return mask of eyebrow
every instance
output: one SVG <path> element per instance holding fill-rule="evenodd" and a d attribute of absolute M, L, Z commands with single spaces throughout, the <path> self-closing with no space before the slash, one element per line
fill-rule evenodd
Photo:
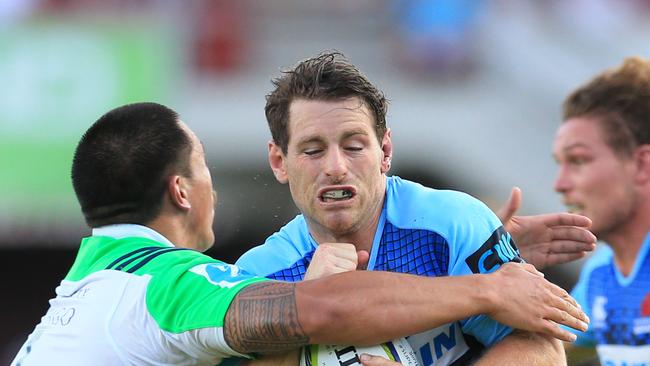
<path fill-rule="evenodd" d="M 343 139 L 346 139 L 351 137 L 355 135 L 362 135 L 366 136 L 370 135 L 364 130 L 360 129 L 354 129 L 356 130 L 347 131 L 342 135 Z"/>
<path fill-rule="evenodd" d="M 324 139 L 320 137 L 316 136 L 308 136 L 302 139 L 297 142 L 297 146 L 300 146 L 312 143 L 320 143 L 324 142 Z"/>
<path fill-rule="evenodd" d="M 322 143 L 326 140 L 319 136 L 307 136 L 297 142 L 298 147 L 299 146 L 311 143 Z M 369 134 L 365 131 L 361 129 L 356 129 L 348 131 L 343 133 L 342 138 L 344 140 L 353 136 L 357 135 L 361 135 L 368 136 Z"/>
<path fill-rule="evenodd" d="M 568 151 L 578 147 L 589 148 L 587 145 L 581 142 L 577 142 L 562 148 L 562 151 Z"/>

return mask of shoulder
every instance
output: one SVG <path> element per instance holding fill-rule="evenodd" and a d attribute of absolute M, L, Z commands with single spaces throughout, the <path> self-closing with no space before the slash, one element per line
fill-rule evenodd
<path fill-rule="evenodd" d="M 237 260 L 236 264 L 245 270 L 260 276 L 266 276 L 270 274 L 289 267 L 294 263 L 315 249 L 314 243 L 310 236 L 308 228 L 303 216 L 298 215 L 278 231 L 266 239 L 265 243 L 251 249 L 245 253 Z"/>
<path fill-rule="evenodd" d="M 584 308 L 588 307 L 587 300 L 587 293 L 593 281 L 591 280 L 595 273 L 602 273 L 601 269 L 610 266 L 613 260 L 613 253 L 610 247 L 606 245 L 601 245 L 596 251 L 586 262 L 580 271 L 580 275 L 578 280 L 572 291 L 572 294 L 581 305 Z"/>
<path fill-rule="evenodd" d="M 390 222 L 402 228 L 432 230 L 440 232 L 446 232 L 476 225 L 486 225 L 491 232 L 502 224 L 497 217 L 484 203 L 468 194 L 462 192 L 450 190 L 439 190 L 423 186 L 423 185 L 394 176 L 387 179 L 387 217 Z"/>

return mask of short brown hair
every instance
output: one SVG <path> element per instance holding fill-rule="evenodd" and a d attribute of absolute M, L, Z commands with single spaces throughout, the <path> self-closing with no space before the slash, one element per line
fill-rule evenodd
<path fill-rule="evenodd" d="M 606 141 L 617 154 L 630 155 L 636 147 L 643 144 L 650 144 L 650 61 L 639 57 L 626 58 L 620 67 L 601 73 L 588 83 L 574 91 L 568 96 L 563 105 L 563 121 L 577 117 L 593 117 L 598 118 L 603 127 Z"/>
<path fill-rule="evenodd" d="M 289 138 L 288 124 L 289 120 L 289 109 L 292 101 L 297 99 L 318 100 L 335 100 L 358 97 L 363 101 L 374 115 L 375 123 L 375 131 L 380 142 L 386 130 L 386 122 L 385 118 L 388 104 L 384 94 L 377 88 L 353 65 L 339 52 L 328 52 L 301 62 L 291 70 L 283 71 L 282 75 L 272 81 L 275 88 L 266 98 L 265 114 L 274 142 L 280 146 L 283 152 L 287 153 Z"/>

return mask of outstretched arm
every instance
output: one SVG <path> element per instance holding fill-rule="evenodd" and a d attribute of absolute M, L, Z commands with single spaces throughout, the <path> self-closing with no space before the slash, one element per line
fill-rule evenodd
<path fill-rule="evenodd" d="M 225 339 L 234 350 L 244 353 L 269 353 L 292 349 L 308 344 L 348 344 L 369 345 L 420 332 L 460 319 L 479 314 L 486 314 L 496 320 L 516 328 L 545 333 L 571 342 L 576 336 L 556 326 L 555 322 L 585 331 L 587 318 L 565 291 L 547 281 L 529 265 L 508 263 L 492 274 L 434 278 L 429 278 L 397 273 L 357 271 L 337 274 L 321 279 L 294 283 L 272 282 L 255 283 L 242 290 L 234 299 L 227 313 L 224 326 Z"/>
<path fill-rule="evenodd" d="M 520 251 L 522 258 L 539 269 L 552 265 L 572 261 L 583 257 L 590 251 L 595 249 L 596 237 L 588 230 L 591 225 L 591 220 L 585 216 L 568 213 L 558 213 L 530 216 L 514 216 L 521 204 L 521 189 L 513 187 L 509 199 L 497 213 L 506 230 L 511 234 Z"/>

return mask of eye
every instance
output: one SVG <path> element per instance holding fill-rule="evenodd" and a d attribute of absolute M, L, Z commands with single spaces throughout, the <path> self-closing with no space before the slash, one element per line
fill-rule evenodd
<path fill-rule="evenodd" d="M 363 147 L 359 146 L 349 146 L 344 149 L 348 151 L 352 151 L 354 152 L 363 150 Z"/>
<path fill-rule="evenodd" d="M 579 166 L 586 164 L 588 161 L 589 160 L 585 157 L 581 156 L 572 156 L 568 158 L 567 161 L 570 165 Z"/>
<path fill-rule="evenodd" d="M 303 151 L 304 154 L 310 156 L 316 155 L 322 152 L 324 150 L 320 149 L 310 149 Z"/>

